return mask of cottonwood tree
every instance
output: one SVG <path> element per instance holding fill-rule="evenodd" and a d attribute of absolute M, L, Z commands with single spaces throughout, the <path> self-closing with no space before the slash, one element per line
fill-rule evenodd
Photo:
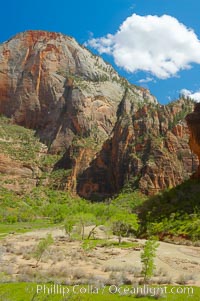
<path fill-rule="evenodd" d="M 47 236 L 40 241 L 36 247 L 36 249 L 34 253 L 34 257 L 35 257 L 37 261 L 36 263 L 36 267 L 38 266 L 40 259 L 41 261 L 42 256 L 44 253 L 48 248 L 51 244 L 53 244 L 54 241 L 52 236 L 53 235 L 49 234 Z"/>
<path fill-rule="evenodd" d="M 115 210 L 114 206 L 108 205 L 107 206 L 100 204 L 95 204 L 92 209 L 95 218 L 94 220 L 94 224 L 91 230 L 90 230 L 87 238 L 90 239 L 92 235 L 96 234 L 95 233 L 95 230 L 98 226 L 103 225 L 105 225 L 111 218 L 114 214 Z"/>
<path fill-rule="evenodd" d="M 81 230 L 81 239 L 84 240 L 85 236 L 85 227 L 91 225 L 95 223 L 95 216 L 93 214 L 89 213 L 80 213 L 76 214 L 74 218 L 75 218 L 77 222 L 76 223 L 77 226 L 80 226 Z"/>
<path fill-rule="evenodd" d="M 154 261 L 154 260 L 156 256 L 156 251 L 159 245 L 159 244 L 155 238 L 148 239 L 145 243 L 143 251 L 141 254 L 142 270 L 142 274 L 144 277 L 144 283 L 147 283 L 149 280 L 153 275 L 156 268 Z"/>
<path fill-rule="evenodd" d="M 122 238 L 128 236 L 128 233 L 131 232 L 136 232 L 138 228 L 138 222 L 137 217 L 135 214 L 131 214 L 127 212 L 118 212 L 120 213 L 116 213 L 112 218 L 110 222 L 111 222 L 111 227 L 113 234 L 117 235 L 119 244 L 121 244 Z"/>
<path fill-rule="evenodd" d="M 68 235 L 69 239 L 71 239 L 71 236 L 73 229 L 77 222 L 77 218 L 71 216 L 67 216 L 67 217 L 64 224 L 65 233 Z"/>

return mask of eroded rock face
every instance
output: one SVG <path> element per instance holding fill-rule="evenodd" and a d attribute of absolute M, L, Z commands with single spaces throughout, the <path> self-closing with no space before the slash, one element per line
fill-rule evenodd
<path fill-rule="evenodd" d="M 189 145 L 192 152 L 198 156 L 199 161 L 200 163 L 200 103 L 196 103 L 194 109 L 194 111 L 186 116 L 186 120 L 189 130 L 190 137 L 189 138 Z M 192 176 L 192 178 L 196 179 L 200 179 L 200 165 L 199 165 L 197 170 Z"/>
<path fill-rule="evenodd" d="M 146 194 L 154 194 L 164 189 L 178 185 L 191 174 L 193 166 L 195 169 L 198 163 L 197 158 L 192 156 L 188 145 L 188 132 L 187 127 L 183 120 L 184 110 L 192 111 L 193 106 L 192 102 L 183 99 L 167 106 L 147 104 L 135 111 L 132 109 L 126 110 L 122 109 L 120 117 L 116 123 L 112 138 L 105 142 L 102 149 L 97 155 L 96 159 L 92 162 L 90 166 L 79 178 L 77 189 L 80 195 L 90 198 L 101 198 L 104 194 L 108 197 L 121 190 L 124 186 L 130 189 L 139 189 Z"/>
<path fill-rule="evenodd" d="M 178 184 L 192 172 L 192 160 L 187 140 L 187 129 L 182 121 L 186 113 L 192 110 L 192 103 L 181 100 L 166 106 L 160 106 L 148 90 L 133 85 L 119 76 L 115 70 L 101 58 L 94 55 L 72 38 L 61 34 L 42 31 L 28 31 L 19 35 L 0 45 L 0 113 L 12 118 L 15 123 L 34 129 L 41 139 L 48 147 L 50 152 L 55 153 L 64 152 L 63 158 L 55 165 L 55 169 L 62 168 L 69 170 L 66 180 L 65 189 L 73 191 L 87 198 L 101 199 L 119 192 L 124 186 L 129 185 L 131 189 L 139 188 L 143 192 L 147 194 L 155 193 L 162 189 Z M 18 166 L 24 172 L 31 172 Z M 194 157 L 193 166 L 198 162 Z"/>
<path fill-rule="evenodd" d="M 27 31 L 16 36 L 0 46 L 0 113 L 12 118 L 15 123 L 35 129 L 43 142 L 49 147 L 50 151 L 54 153 L 66 150 L 67 161 L 71 162 L 69 167 L 72 171 L 72 175 L 65 187 L 69 188 L 76 187 L 76 176 L 85 169 L 94 158 L 97 151 L 101 149 L 103 143 L 110 135 L 117 120 L 117 112 L 120 102 L 124 99 L 132 99 L 136 105 L 140 103 L 149 102 L 157 103 L 156 99 L 145 89 L 129 84 L 125 79 L 121 78 L 113 68 L 99 57 L 94 55 L 85 48 L 81 46 L 72 38 L 61 34 L 42 31 Z M 85 150 L 83 155 L 83 144 Z"/>
<path fill-rule="evenodd" d="M 124 96 L 127 82 L 123 81 L 111 66 L 105 63 L 101 58 L 90 53 L 86 48 L 79 45 L 73 38 L 56 33 L 41 31 L 28 31 L 18 35 L 6 42 L 0 45 L 0 112 L 13 119 L 18 124 L 31 128 L 36 129 L 42 140 L 51 147 L 52 151 L 57 152 L 64 147 L 68 147 L 75 135 L 85 136 L 89 136 L 92 129 L 96 126 L 101 135 L 105 138 L 109 135 L 116 121 L 116 113 L 118 105 Z M 130 94 L 138 101 L 144 101 L 145 98 L 152 102 L 156 102 L 155 98 L 146 91 L 132 86 L 129 90 Z"/>

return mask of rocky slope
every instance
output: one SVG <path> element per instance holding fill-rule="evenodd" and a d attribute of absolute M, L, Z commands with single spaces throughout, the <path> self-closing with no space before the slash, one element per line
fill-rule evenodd
<path fill-rule="evenodd" d="M 49 156 L 47 153 L 47 148 L 44 144 L 40 143 L 38 139 L 34 135 L 34 131 L 30 130 L 18 125 L 12 124 L 10 120 L 0 115 L 0 187 L 3 188 L 14 191 L 21 194 L 31 191 L 33 187 L 37 185 L 39 180 L 42 176 L 43 172 L 48 170 L 43 162 Z"/>
<path fill-rule="evenodd" d="M 148 90 L 132 85 L 118 75 L 116 71 L 99 57 L 92 54 L 84 47 L 80 45 L 72 38 L 60 34 L 41 31 L 30 31 L 20 34 L 0 45 L 0 113 L 12 118 L 13 122 L 35 130 L 41 141 L 47 145 L 50 153 L 54 154 L 59 153 L 64 155 L 55 165 L 54 171 L 61 169 L 67 170 L 62 188 L 77 192 L 84 197 L 101 199 L 118 192 L 122 187 L 137 188 L 147 194 L 155 193 L 161 189 L 175 185 L 180 182 L 192 172 L 192 165 L 197 164 L 197 159 L 192 157 L 187 143 L 188 135 L 186 127 L 182 121 L 186 113 L 190 112 L 193 106 L 192 102 L 183 99 L 167 106 L 160 106 Z"/>

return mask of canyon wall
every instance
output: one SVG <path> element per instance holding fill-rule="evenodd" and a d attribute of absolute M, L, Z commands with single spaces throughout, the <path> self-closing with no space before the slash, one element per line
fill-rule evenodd
<path fill-rule="evenodd" d="M 17 35 L 6 42 L 0 45 L 0 113 L 12 119 L 12 122 L 35 130 L 42 143 L 47 145 L 49 154 L 62 154 L 62 158 L 54 165 L 54 170 L 64 169 L 69 171 L 64 189 L 69 190 L 89 199 L 103 199 L 119 192 L 123 187 L 127 189 L 139 189 L 146 194 L 153 194 L 162 189 L 176 185 L 188 177 L 197 164 L 197 158 L 192 155 L 187 143 L 188 137 L 188 131 L 184 121 L 185 115 L 193 110 L 193 102 L 184 98 L 165 106 L 160 105 L 148 90 L 129 83 L 126 79 L 120 77 L 114 69 L 100 57 L 93 54 L 83 46 L 79 45 L 74 38 L 57 33 L 41 31 L 28 31 Z"/>

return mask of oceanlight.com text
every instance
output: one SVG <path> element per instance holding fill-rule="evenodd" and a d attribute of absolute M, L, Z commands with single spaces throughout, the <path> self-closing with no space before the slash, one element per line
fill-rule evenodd
<path fill-rule="evenodd" d="M 77 295 L 90 294 L 110 294 L 114 295 L 115 294 L 123 296 L 140 295 L 153 297 L 158 295 L 163 296 L 170 295 L 181 295 L 194 296 L 194 288 L 189 286 L 152 286 L 148 285 L 138 286 L 125 286 L 111 285 L 109 286 L 103 285 L 100 287 L 93 285 L 78 285 L 68 286 L 56 284 L 38 284 L 32 287 L 28 286 L 26 291 L 46 295 L 58 295 L 65 296 L 71 294 Z"/>

